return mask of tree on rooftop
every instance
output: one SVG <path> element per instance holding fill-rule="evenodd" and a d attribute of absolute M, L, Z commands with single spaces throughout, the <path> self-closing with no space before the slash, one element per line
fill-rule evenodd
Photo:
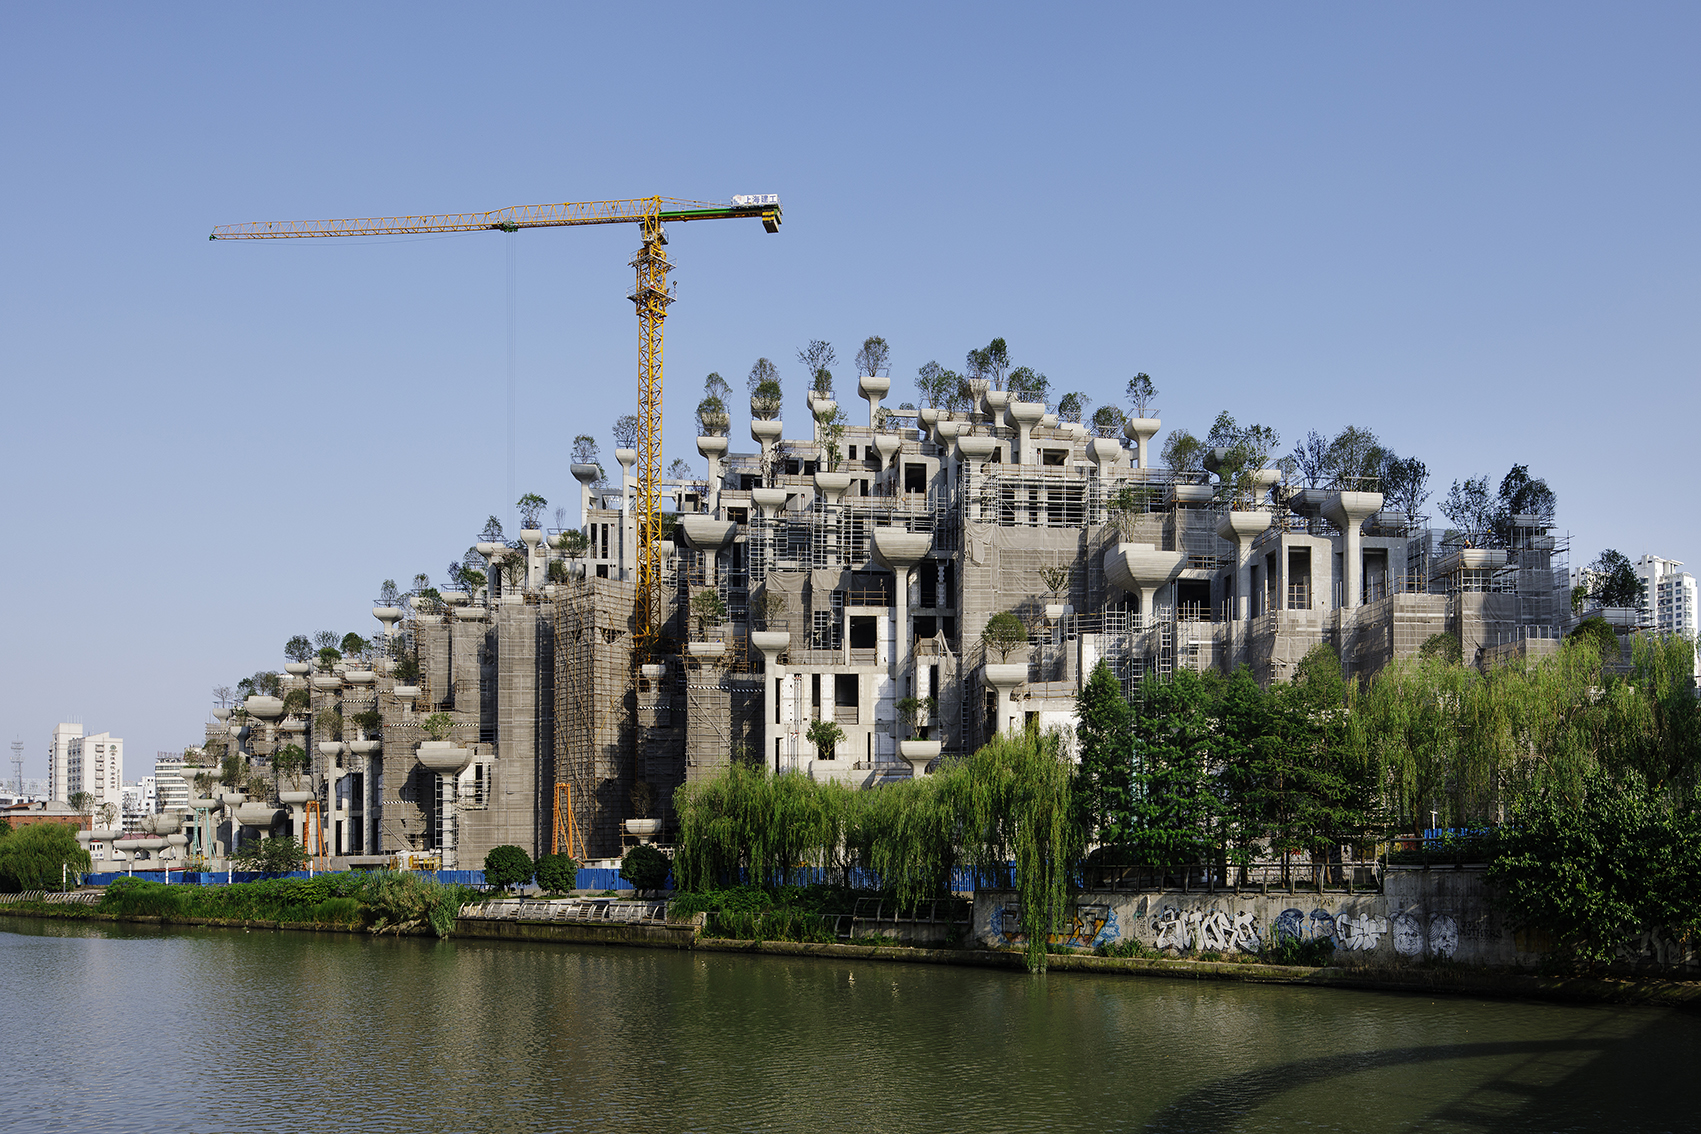
<path fill-rule="evenodd" d="M 1328 440 L 1312 429 L 1296 447 L 1291 458 L 1298 473 L 1307 488 L 1320 488 L 1328 475 Z"/>
<path fill-rule="evenodd" d="M 1413 515 L 1419 514 L 1430 495 L 1427 487 L 1430 475 L 1425 463 L 1415 457 L 1401 458 L 1389 451 L 1380 476 L 1387 501 L 1397 510 Z"/>
<path fill-rule="evenodd" d="M 484 542 L 505 543 L 502 523 L 498 517 L 492 514 L 488 516 L 485 524 L 480 534 L 480 540 Z"/>
<path fill-rule="evenodd" d="M 1004 610 L 991 616 L 982 630 L 981 643 L 990 652 L 997 652 L 1001 663 L 1007 661 L 1010 653 L 1027 645 L 1028 639 L 1027 629 L 1015 613 Z"/>
<path fill-rule="evenodd" d="M 971 379 L 988 381 L 993 389 L 1005 390 L 1005 377 L 1010 368 L 1010 363 L 1006 341 L 1001 337 L 994 337 L 987 346 L 969 351 L 966 357 L 967 374 Z"/>
<path fill-rule="evenodd" d="M 873 376 L 882 376 L 888 369 L 891 349 L 882 336 L 871 336 L 865 339 L 854 358 L 860 375 Z"/>
<path fill-rule="evenodd" d="M 541 526 L 541 517 L 549 501 L 537 493 L 526 493 L 515 504 L 520 517 L 520 523 L 523 530 L 536 529 Z"/>
<path fill-rule="evenodd" d="M 641 426 L 637 416 L 632 414 L 618 416 L 613 424 L 612 435 L 617 448 L 636 449 Z"/>
<path fill-rule="evenodd" d="M 783 407 L 783 390 L 779 381 L 777 368 L 768 358 L 762 357 L 753 365 L 747 378 L 747 387 L 750 394 L 750 407 L 752 416 L 760 420 L 773 420 L 778 417 Z"/>
<path fill-rule="evenodd" d="M 1646 589 L 1645 583 L 1626 556 L 1611 548 L 1604 550 L 1586 569 L 1588 573 L 1588 594 L 1600 607 L 1640 607 L 1645 597 Z"/>
<path fill-rule="evenodd" d="M 1091 426 L 1097 436 L 1101 438 L 1116 438 L 1121 430 L 1125 418 L 1121 410 L 1113 405 L 1107 404 L 1099 407 L 1092 415 Z"/>
<path fill-rule="evenodd" d="M 694 476 L 690 465 L 681 458 L 675 458 L 670 465 L 667 472 L 669 478 L 681 480 L 690 480 Z"/>
<path fill-rule="evenodd" d="M 1007 387 L 1015 399 L 1019 400 L 1044 403 L 1049 399 L 1050 385 L 1048 378 L 1042 373 L 1037 373 L 1031 367 L 1023 366 L 1012 369 L 1007 380 Z"/>
<path fill-rule="evenodd" d="M 1137 418 L 1149 418 L 1158 411 L 1151 404 L 1159 392 L 1150 376 L 1142 372 L 1130 379 L 1127 387 L 1126 396 L 1134 412 L 1133 416 Z"/>
<path fill-rule="evenodd" d="M 1326 471 L 1329 478 L 1328 487 L 1344 491 L 1380 491 L 1380 475 L 1386 454 L 1372 431 L 1348 424 L 1330 443 L 1325 458 Z"/>
<path fill-rule="evenodd" d="M 1197 473 L 1203 469 L 1203 459 L 1206 447 L 1202 441 L 1185 429 L 1178 429 L 1170 432 L 1166 437 L 1161 454 L 1166 465 L 1175 474 Z"/>
<path fill-rule="evenodd" d="M 823 340 L 811 340 L 805 347 L 797 352 L 797 359 L 803 365 L 811 380 L 811 388 L 817 395 L 831 399 L 835 397 L 830 367 L 836 362 L 836 354 L 831 344 Z"/>
<path fill-rule="evenodd" d="M 1082 422 L 1091 404 L 1091 399 L 1079 392 L 1064 393 L 1059 400 L 1057 407 L 1057 415 L 1061 421 L 1078 423 Z"/>
<path fill-rule="evenodd" d="M 1447 495 L 1439 504 L 1440 511 L 1451 521 L 1455 528 L 1469 543 L 1482 542 L 1494 529 L 1495 509 L 1485 476 L 1453 482 Z"/>
<path fill-rule="evenodd" d="M 284 652 L 286 657 L 290 662 L 299 663 L 309 662 L 312 658 L 314 651 L 311 641 L 305 635 L 294 635 L 287 641 Z"/>

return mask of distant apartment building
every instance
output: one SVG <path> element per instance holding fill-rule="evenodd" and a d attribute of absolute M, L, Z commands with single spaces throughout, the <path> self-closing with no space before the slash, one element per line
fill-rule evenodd
<path fill-rule="evenodd" d="M 1645 555 L 1638 561 L 1637 570 L 1644 583 L 1643 626 L 1658 632 L 1676 633 L 1694 641 L 1701 637 L 1701 612 L 1698 608 L 1698 587 L 1695 575 L 1679 570 L 1683 562 Z M 1695 674 L 1701 678 L 1701 650 L 1698 650 Z"/>
<path fill-rule="evenodd" d="M 153 778 L 155 785 L 155 804 L 153 810 L 160 812 L 168 811 L 187 812 L 190 808 L 190 792 L 187 784 L 177 772 L 185 766 L 181 752 L 157 752 L 155 770 Z"/>
<path fill-rule="evenodd" d="M 141 831 L 142 817 L 154 814 L 159 810 L 156 792 L 156 776 L 146 776 L 135 782 L 123 786 L 122 827 L 126 834 Z"/>
<path fill-rule="evenodd" d="M 82 724 L 61 722 L 53 730 L 49 762 L 49 794 L 51 799 L 68 802 L 75 793 L 86 791 L 93 795 L 95 808 L 107 803 L 121 808 L 123 804 L 123 740 L 106 732 L 85 737 Z"/>

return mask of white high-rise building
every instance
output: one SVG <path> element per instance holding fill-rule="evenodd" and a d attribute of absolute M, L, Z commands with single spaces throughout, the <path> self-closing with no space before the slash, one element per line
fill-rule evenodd
<path fill-rule="evenodd" d="M 1701 637 L 1701 610 L 1698 606 L 1698 587 L 1695 575 L 1678 570 L 1683 563 L 1644 554 L 1637 564 L 1638 573 L 1644 582 L 1643 619 L 1645 626 L 1654 631 L 1676 633 L 1695 641 Z M 1701 678 L 1701 652 L 1697 653 L 1696 676 Z"/>
<path fill-rule="evenodd" d="M 61 723 L 56 725 L 53 731 L 48 763 L 48 799 L 66 802 L 72 790 L 69 785 L 70 742 L 82 738 L 83 726 L 77 722 Z"/>
<path fill-rule="evenodd" d="M 154 777 L 156 805 L 153 810 L 187 812 L 190 808 L 190 794 L 188 785 L 177 772 L 185 766 L 181 754 L 174 752 L 157 752 Z"/>
<path fill-rule="evenodd" d="M 123 806 L 123 740 L 105 732 L 91 736 L 83 736 L 83 726 L 75 723 L 61 723 L 54 728 L 49 763 L 50 798 L 67 802 L 78 792 L 87 791 L 92 795 L 94 808 L 110 802 L 121 811 Z"/>

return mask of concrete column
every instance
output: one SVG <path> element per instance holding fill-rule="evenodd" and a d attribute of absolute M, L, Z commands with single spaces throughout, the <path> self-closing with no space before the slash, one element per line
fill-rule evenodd
<path fill-rule="evenodd" d="M 1137 466 L 1142 470 L 1150 468 L 1149 447 L 1150 440 L 1161 428 L 1161 418 L 1127 418 L 1124 423 L 1124 435 L 1135 442 L 1136 450 L 1135 455 Z"/>
<path fill-rule="evenodd" d="M 1366 518 L 1380 510 L 1384 499 L 1383 494 L 1370 492 L 1340 492 L 1328 499 L 1322 507 L 1322 515 L 1343 532 L 1342 607 L 1352 609 L 1362 604 L 1362 524 Z"/>
<path fill-rule="evenodd" d="M 1018 435 L 1017 447 L 1013 456 L 1013 463 L 1030 464 L 1039 464 L 1030 450 L 1031 429 L 1045 416 L 1045 407 L 1043 402 L 1026 402 L 1012 401 L 1006 409 L 1006 418 L 1016 430 Z"/>
<path fill-rule="evenodd" d="M 897 590 L 894 596 L 894 638 L 889 670 L 893 684 L 894 701 L 902 699 L 907 689 L 914 688 L 909 675 L 910 657 L 908 623 L 909 591 L 915 566 L 923 559 L 931 547 L 932 533 L 914 533 L 895 528 L 875 528 L 871 538 L 871 549 L 875 559 L 893 572 L 897 583 Z"/>
<path fill-rule="evenodd" d="M 1225 514 L 1217 529 L 1219 537 L 1234 543 L 1236 549 L 1235 584 L 1235 597 L 1232 617 L 1234 621 L 1243 621 L 1250 616 L 1250 555 L 1253 539 L 1271 525 L 1271 513 L 1259 511 L 1231 511 Z"/>
<path fill-rule="evenodd" d="M 994 725 L 996 733 L 1004 733 L 1016 731 L 1018 711 L 1012 708 L 1011 696 L 1015 689 L 1026 681 L 1028 672 L 1027 662 L 1017 663 L 986 663 L 983 667 L 983 679 L 986 685 L 995 691 L 995 707 Z"/>
<path fill-rule="evenodd" d="M 859 394 L 868 401 L 869 425 L 871 430 L 876 428 L 876 416 L 881 400 L 890 390 L 890 377 L 872 376 L 861 376 L 858 384 Z"/>
<path fill-rule="evenodd" d="M 728 448 L 728 438 L 724 436 L 698 436 L 697 443 L 699 453 L 707 460 L 707 488 L 706 501 L 708 514 L 713 516 L 718 514 L 722 475 L 722 460 Z"/>

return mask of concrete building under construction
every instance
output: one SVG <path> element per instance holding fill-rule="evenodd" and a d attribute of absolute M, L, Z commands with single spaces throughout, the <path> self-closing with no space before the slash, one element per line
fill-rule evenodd
<path fill-rule="evenodd" d="M 242 712 L 212 728 L 262 760 L 293 740 L 313 758 L 294 822 L 336 858 L 478 865 L 489 847 L 512 842 L 535 854 L 570 849 L 596 861 L 673 827 L 672 792 L 738 761 L 862 785 L 924 774 L 932 760 L 971 750 L 1001 729 L 1072 724 L 1076 692 L 1101 660 L 1129 687 L 1147 674 L 1248 665 L 1262 683 L 1284 680 L 1313 646 L 1332 644 L 1348 674 L 1368 674 L 1444 635 L 1469 662 L 1553 650 L 1570 612 L 1563 544 L 1546 515 L 1515 515 L 1491 542 L 1432 529 L 1426 517 L 1387 510 L 1379 491 L 1292 486 L 1274 467 L 1213 473 L 1155 467 L 1149 457 L 1158 419 L 1130 418 L 1119 436 L 1098 436 L 1006 391 L 978 387 L 971 411 L 885 410 L 886 377 L 861 378 L 868 425 L 850 426 L 829 399 L 812 395 L 808 437 L 786 441 L 780 421 L 755 416 L 752 452 L 731 453 L 725 428 L 698 439 L 705 479 L 667 481 L 675 522 L 659 549 L 663 590 L 657 647 L 644 657 L 635 650 L 634 452 L 619 449 L 621 488 L 606 487 L 596 465 L 574 465 L 584 493 L 582 535 L 527 527 L 516 544 L 480 543 L 489 582 L 475 592 L 422 592 L 373 612 L 384 626 L 384 649 L 327 667 L 292 662 L 275 697 L 249 697 Z M 982 634 L 996 614 L 1020 620 L 1018 638 Z"/>

